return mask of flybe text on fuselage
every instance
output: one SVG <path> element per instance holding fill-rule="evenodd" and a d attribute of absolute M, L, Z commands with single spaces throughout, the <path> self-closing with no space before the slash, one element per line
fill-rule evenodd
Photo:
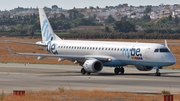
<path fill-rule="evenodd" d="M 122 48 L 122 54 L 123 56 L 127 56 L 127 58 L 130 58 L 134 60 L 143 60 L 142 53 L 141 54 L 141 49 L 139 48 Z"/>

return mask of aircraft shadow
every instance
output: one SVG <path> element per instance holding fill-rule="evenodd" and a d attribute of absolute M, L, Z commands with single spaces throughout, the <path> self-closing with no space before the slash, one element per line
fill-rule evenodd
<path fill-rule="evenodd" d="M 126 73 L 122 75 L 117 75 L 112 72 L 113 73 L 107 72 L 102 72 L 98 73 L 91 73 L 91 75 L 83 75 L 86 76 L 149 76 L 147 77 L 151 76 L 155 76 L 155 73 Z M 41 76 L 84 76 L 78 71 L 65 71 L 61 72 L 40 72 L 44 74 Z M 161 73 L 161 76 L 159 77 L 178 77 L 179 79 L 180 75 L 170 75 L 173 74 L 177 74 L 177 72 L 164 72 L 166 73 Z"/>

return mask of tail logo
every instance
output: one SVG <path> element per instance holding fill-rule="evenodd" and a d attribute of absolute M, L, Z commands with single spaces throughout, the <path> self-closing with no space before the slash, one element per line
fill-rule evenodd
<path fill-rule="evenodd" d="M 44 41 L 51 41 L 52 39 L 52 35 L 53 35 L 51 31 L 50 33 L 50 28 L 48 27 L 50 27 L 48 23 L 48 20 L 45 19 L 43 22 L 42 26 L 41 30 L 42 28 L 43 38 L 44 36 Z"/>

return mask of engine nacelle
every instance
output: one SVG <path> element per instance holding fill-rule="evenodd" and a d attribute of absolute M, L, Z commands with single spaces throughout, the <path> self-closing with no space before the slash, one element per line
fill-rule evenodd
<path fill-rule="evenodd" d="M 48 52 L 51 52 L 51 45 L 49 43 L 46 49 Z"/>
<path fill-rule="evenodd" d="M 102 62 L 94 59 L 95 60 L 86 60 L 83 65 L 83 68 L 88 72 L 98 72 L 102 70 L 103 68 L 103 66 Z"/>
<path fill-rule="evenodd" d="M 153 69 L 153 67 L 151 66 L 134 66 L 140 71 L 149 71 Z"/>

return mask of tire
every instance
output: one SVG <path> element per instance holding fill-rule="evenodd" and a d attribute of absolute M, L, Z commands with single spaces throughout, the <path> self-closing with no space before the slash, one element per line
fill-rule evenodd
<path fill-rule="evenodd" d="M 81 74 L 84 75 L 86 74 L 86 72 L 84 68 L 81 69 Z"/>
<path fill-rule="evenodd" d="M 119 68 L 115 68 L 114 71 L 115 74 L 118 75 L 120 71 Z"/>

